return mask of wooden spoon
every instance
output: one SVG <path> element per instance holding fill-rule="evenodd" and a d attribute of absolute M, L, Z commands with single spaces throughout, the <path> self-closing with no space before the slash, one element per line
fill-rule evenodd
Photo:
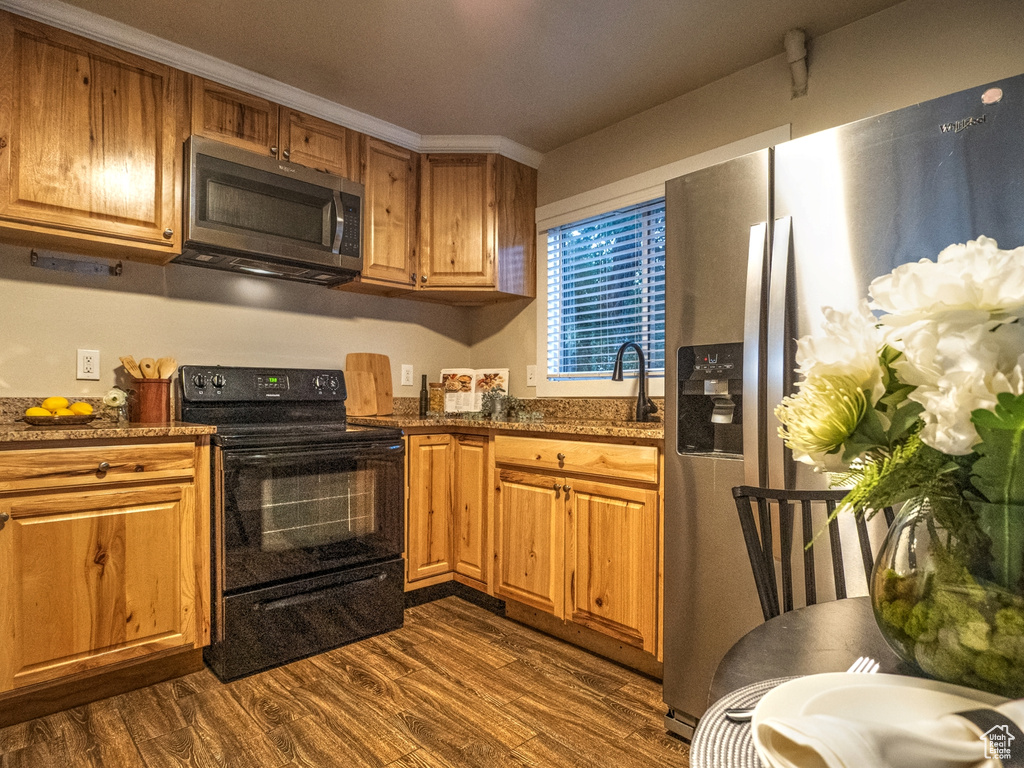
<path fill-rule="evenodd" d="M 139 361 L 139 366 L 142 372 L 144 378 L 156 378 L 157 376 L 156 361 L 151 358 L 144 358 Z"/>
<path fill-rule="evenodd" d="M 176 360 L 171 357 L 162 357 L 157 360 L 156 365 L 157 376 L 163 379 L 170 378 L 176 370 L 177 366 Z"/>
<path fill-rule="evenodd" d="M 141 379 L 144 378 L 144 374 L 132 356 L 123 356 L 119 358 L 126 371 L 133 377 L 137 379 Z"/>

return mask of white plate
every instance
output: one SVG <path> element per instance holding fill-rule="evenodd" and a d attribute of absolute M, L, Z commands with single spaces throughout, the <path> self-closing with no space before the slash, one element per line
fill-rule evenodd
<path fill-rule="evenodd" d="M 981 691 L 933 680 L 899 675 L 875 674 L 826 673 L 802 677 L 782 684 L 765 695 L 755 708 L 751 724 L 753 741 L 759 757 L 771 768 L 777 768 L 758 738 L 758 723 L 768 718 L 820 714 L 825 714 L 864 721 L 898 725 L 982 706 L 994 706 L 1004 703 L 1008 699 Z"/>

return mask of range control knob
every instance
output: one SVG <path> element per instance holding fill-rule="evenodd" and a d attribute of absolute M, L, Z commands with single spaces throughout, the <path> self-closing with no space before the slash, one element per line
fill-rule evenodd
<path fill-rule="evenodd" d="M 221 374 L 214 374 L 211 378 L 211 382 L 213 386 L 219 389 L 224 387 L 226 382 L 225 377 Z"/>
<path fill-rule="evenodd" d="M 329 387 L 333 390 L 337 390 L 339 386 L 339 379 L 336 377 L 330 377 L 329 382 Z"/>
<path fill-rule="evenodd" d="M 328 377 L 324 375 L 316 375 L 313 380 L 313 387 L 319 390 L 325 388 L 328 383 Z"/>
<path fill-rule="evenodd" d="M 206 377 L 201 373 L 197 373 L 193 375 L 192 380 L 193 384 L 198 388 L 203 389 L 206 385 Z"/>

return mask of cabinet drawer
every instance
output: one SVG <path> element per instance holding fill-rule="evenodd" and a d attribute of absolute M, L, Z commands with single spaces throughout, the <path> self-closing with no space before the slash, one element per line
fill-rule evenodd
<path fill-rule="evenodd" d="M 509 464 L 552 471 L 610 477 L 656 483 L 658 479 L 658 450 L 656 446 L 639 446 L 609 443 L 544 439 L 498 435 L 494 441 L 495 459 L 498 464 Z"/>
<path fill-rule="evenodd" d="M 191 442 L 173 443 L 77 447 L 0 451 L 0 492 L 101 485 L 117 483 L 171 479 L 192 479 L 194 475 L 195 445 Z"/>

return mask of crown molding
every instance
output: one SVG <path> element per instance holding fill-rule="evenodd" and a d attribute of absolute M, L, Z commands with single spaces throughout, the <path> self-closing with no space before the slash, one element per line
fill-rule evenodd
<path fill-rule="evenodd" d="M 445 136 L 422 135 L 208 55 L 57 0 L 0 0 L 0 8 L 11 12 L 217 82 L 418 152 L 494 152 L 535 168 L 539 166 L 542 154 L 502 136 L 457 135 Z"/>

